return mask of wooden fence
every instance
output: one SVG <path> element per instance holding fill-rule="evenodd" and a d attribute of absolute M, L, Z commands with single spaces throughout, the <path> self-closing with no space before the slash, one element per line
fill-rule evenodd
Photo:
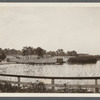
<path fill-rule="evenodd" d="M 25 84 L 25 82 L 21 82 L 20 79 L 22 78 L 26 78 L 39 79 L 50 79 L 51 80 L 51 84 L 47 84 L 47 86 L 52 87 L 52 90 L 56 89 L 54 88 L 57 87 L 63 87 L 64 85 L 59 84 L 55 84 L 55 80 L 59 80 L 57 79 L 62 80 L 95 80 L 95 84 L 93 85 L 80 85 L 81 87 L 90 88 L 94 88 L 95 89 L 95 93 L 99 92 L 100 86 L 98 83 L 98 81 L 100 78 L 100 77 L 54 77 L 40 76 L 31 76 L 19 75 L 5 74 L 0 74 L 0 76 L 11 77 L 17 77 L 18 81 L 17 82 L 13 81 L 6 81 L 12 83 L 17 83 L 20 88 L 20 84 Z M 73 87 L 77 85 L 75 85 L 68 85 L 68 87 Z M 0 80 L 0 82 L 5 82 L 5 80 Z"/>

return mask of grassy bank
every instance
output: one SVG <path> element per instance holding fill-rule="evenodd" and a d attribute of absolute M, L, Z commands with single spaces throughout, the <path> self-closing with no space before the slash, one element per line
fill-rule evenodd
<path fill-rule="evenodd" d="M 97 62 L 97 61 L 96 57 L 88 56 L 86 57 L 77 57 L 69 58 L 68 63 L 71 64 L 92 64 Z"/>

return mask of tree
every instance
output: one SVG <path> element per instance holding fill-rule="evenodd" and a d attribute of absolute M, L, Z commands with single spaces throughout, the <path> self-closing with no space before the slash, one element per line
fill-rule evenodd
<path fill-rule="evenodd" d="M 41 57 L 43 57 L 44 54 L 46 54 L 46 50 L 42 49 L 41 47 L 37 47 L 36 50 L 36 54 Z"/>
<path fill-rule="evenodd" d="M 63 50 L 64 49 L 58 49 L 56 52 L 57 56 L 65 56 L 65 54 Z"/>
<path fill-rule="evenodd" d="M 48 52 L 47 53 L 47 54 L 53 56 L 51 57 L 56 56 L 56 53 L 54 51 L 50 51 Z"/>
<path fill-rule="evenodd" d="M 34 54 L 34 50 L 33 47 L 29 47 L 25 46 L 27 47 L 23 47 L 22 51 L 22 55 L 27 56 L 25 55 L 30 55 Z"/>
<path fill-rule="evenodd" d="M 0 61 L 5 59 L 6 57 L 6 55 L 2 49 L 0 47 Z"/>
<path fill-rule="evenodd" d="M 77 56 L 77 53 L 74 49 L 73 51 L 69 51 L 67 52 L 67 56 Z"/>
<path fill-rule="evenodd" d="M 3 50 L 6 55 L 21 55 L 23 53 L 19 50 L 18 50 L 6 48 L 6 49 Z"/>
<path fill-rule="evenodd" d="M 2 49 L 1 47 L 0 49 L 0 54 L 1 54 L 3 50 Z"/>
<path fill-rule="evenodd" d="M 6 56 L 4 52 L 3 51 L 1 55 L 0 53 L 0 59 L 3 60 L 7 57 Z"/>

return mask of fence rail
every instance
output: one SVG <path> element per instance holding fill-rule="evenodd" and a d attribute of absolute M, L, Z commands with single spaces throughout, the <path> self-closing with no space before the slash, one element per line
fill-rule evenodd
<path fill-rule="evenodd" d="M 99 85 L 97 81 L 100 79 L 100 77 L 54 77 L 40 76 L 33 76 L 19 75 L 5 74 L 0 74 L 0 76 L 11 77 L 17 77 L 18 81 L 17 82 L 13 81 L 6 81 L 12 83 L 17 83 L 20 88 L 20 84 L 27 84 L 25 82 L 21 82 L 20 79 L 23 78 L 30 78 L 43 79 L 51 79 L 51 84 L 47 84 L 46 86 L 52 87 L 52 90 L 56 89 L 54 88 L 58 86 L 58 87 L 62 87 L 65 85 L 61 85 L 55 84 L 55 80 L 59 79 L 62 80 L 95 80 L 95 84 L 93 85 L 81 85 L 81 87 L 90 87 L 88 88 L 92 87 L 90 88 L 95 88 L 95 91 L 96 93 L 99 92 L 100 85 Z M 68 87 L 73 87 L 77 85 L 75 85 L 68 85 Z M 0 80 L 0 82 L 5 82 L 5 80 Z M 28 84 L 29 84 L 29 83 L 28 82 Z"/>
<path fill-rule="evenodd" d="M 0 76 L 5 76 L 12 77 L 16 77 L 29 78 L 34 78 L 47 79 L 73 79 L 78 80 L 76 79 L 81 80 L 87 80 L 91 79 L 95 80 L 96 79 L 100 79 L 100 77 L 53 77 L 49 76 L 51 77 L 45 76 L 29 76 L 23 75 L 19 75 L 5 74 L 0 74 Z"/>

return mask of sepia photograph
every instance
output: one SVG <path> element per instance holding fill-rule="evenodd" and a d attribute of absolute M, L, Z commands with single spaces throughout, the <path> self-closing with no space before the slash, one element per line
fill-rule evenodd
<path fill-rule="evenodd" d="M 99 47 L 100 39 L 100 4 L 95 5 L 94 3 L 89 5 L 85 4 L 78 4 L 56 3 L 9 3 L 0 3 L 0 93 L 67 93 L 65 94 L 72 93 L 100 93 L 100 45 Z"/>

